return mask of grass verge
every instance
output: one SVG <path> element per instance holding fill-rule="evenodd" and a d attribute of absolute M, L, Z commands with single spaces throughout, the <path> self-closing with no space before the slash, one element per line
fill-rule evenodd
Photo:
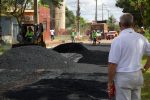
<path fill-rule="evenodd" d="M 142 89 L 142 93 L 141 94 L 142 100 L 150 100 L 150 69 L 145 73 L 143 74 L 144 78 L 144 85 Z M 146 59 L 143 59 L 142 62 L 143 66 L 146 62 Z"/>

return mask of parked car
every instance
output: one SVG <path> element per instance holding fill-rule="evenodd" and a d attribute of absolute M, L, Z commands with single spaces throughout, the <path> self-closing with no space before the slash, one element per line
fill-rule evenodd
<path fill-rule="evenodd" d="M 118 33 L 115 31 L 109 31 L 106 35 L 106 39 L 108 40 L 113 39 L 118 36 Z"/>

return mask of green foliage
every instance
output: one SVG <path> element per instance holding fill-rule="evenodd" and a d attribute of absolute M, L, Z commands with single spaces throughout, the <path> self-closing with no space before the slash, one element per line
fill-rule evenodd
<path fill-rule="evenodd" d="M 71 11 L 66 7 L 66 11 L 65 16 L 66 14 L 66 20 L 65 18 L 66 22 L 66 26 L 67 28 L 72 27 L 75 25 L 75 21 L 76 19 L 74 13 Z"/>
<path fill-rule="evenodd" d="M 59 7 L 59 9 L 61 5 L 62 6 L 61 2 L 62 4 L 62 0 L 39 0 L 39 3 L 42 5 L 54 5 L 55 7 Z"/>
<path fill-rule="evenodd" d="M 80 17 L 80 27 L 84 27 L 84 26 L 86 23 L 85 19 L 82 17 Z"/>
<path fill-rule="evenodd" d="M 24 12 L 26 8 L 27 4 L 32 2 L 32 0 L 1 0 L 1 13 L 7 15 L 8 16 L 12 16 L 16 18 L 18 22 L 18 23 L 20 27 L 21 21 L 22 21 Z"/>
<path fill-rule="evenodd" d="M 145 30 L 145 34 L 144 35 L 149 41 L 150 43 L 150 31 L 149 30 Z"/>
<path fill-rule="evenodd" d="M 110 31 L 119 31 L 119 26 L 120 25 L 116 24 L 116 18 L 115 20 L 114 16 L 110 16 L 107 22 L 109 30 Z"/>
<path fill-rule="evenodd" d="M 150 96 L 150 83 L 149 85 L 150 81 L 150 77 L 149 79 L 150 75 L 150 70 L 148 71 L 144 74 L 144 85 L 142 89 L 142 96 L 141 94 L 142 100 L 149 100 Z"/>
<path fill-rule="evenodd" d="M 66 6 L 66 26 L 68 30 L 69 28 L 71 32 L 71 29 L 76 28 L 76 22 L 77 18 L 74 14 L 72 10 L 71 12 Z M 85 33 L 84 32 L 86 29 L 87 25 L 86 20 L 82 17 L 80 17 L 80 29 L 81 33 Z"/>
<path fill-rule="evenodd" d="M 150 16 L 149 18 L 150 12 L 150 4 L 149 0 L 117 0 L 116 6 L 122 8 L 123 8 L 123 12 L 126 13 L 130 13 L 134 16 L 135 24 L 139 26 L 139 27 L 143 26 L 148 27 L 150 26 Z"/>
<path fill-rule="evenodd" d="M 143 74 L 144 78 L 144 86 L 142 87 L 142 91 L 141 96 L 142 100 L 149 100 L 150 96 L 150 83 L 149 85 L 150 81 L 150 70 L 147 71 L 147 72 Z M 142 66 L 143 64 L 143 67 L 146 62 L 146 56 L 144 56 L 142 60 Z"/>
<path fill-rule="evenodd" d="M 80 17 L 80 33 L 82 34 L 86 32 L 89 28 L 89 24 L 87 24 L 86 20 L 82 17 Z"/>

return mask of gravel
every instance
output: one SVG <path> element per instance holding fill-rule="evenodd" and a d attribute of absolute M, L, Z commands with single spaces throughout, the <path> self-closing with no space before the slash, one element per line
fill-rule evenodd
<path fill-rule="evenodd" d="M 13 48 L 10 50 L 6 52 L 1 56 L 0 57 L 0 69 L 20 69 L 27 70 L 27 71 L 32 69 L 51 68 L 63 68 L 68 67 L 73 64 L 71 63 L 73 62 L 69 62 L 66 58 L 62 56 L 58 53 L 52 50 L 48 50 L 42 47 L 38 46 L 20 46 L 22 47 Z"/>
<path fill-rule="evenodd" d="M 4 93 L 3 96 L 5 95 L 6 98 L 1 100 L 107 100 L 108 96 L 106 91 L 107 73 L 106 69 L 107 64 L 108 52 L 109 51 L 101 50 L 96 51 L 93 46 L 91 50 L 87 49 L 83 44 L 77 43 L 66 43 L 68 44 L 63 44 L 56 47 L 53 50 L 44 48 L 39 46 L 24 46 L 13 48 L 0 56 L 0 99 L 2 98 L 1 93 Z M 98 48 L 100 47 L 95 47 Z M 103 48 L 106 49 L 108 48 Z"/>
<path fill-rule="evenodd" d="M 87 49 L 88 46 L 85 45 L 85 47 L 83 44 L 79 43 L 65 43 L 67 44 L 62 44 L 58 46 L 53 49 L 54 50 L 62 54 L 63 56 L 72 60 L 75 62 L 80 63 L 92 64 L 99 65 L 107 65 L 108 57 L 109 47 L 106 47 L 105 50 L 103 50 L 104 46 L 98 46 L 102 48 L 95 47 L 95 48 L 94 47 L 93 45 L 93 48 L 92 46 L 93 50 L 91 50 Z M 97 48 L 101 50 L 95 50 L 93 49 Z"/>
<path fill-rule="evenodd" d="M 54 48 L 52 49 L 60 53 L 77 53 L 88 52 L 88 49 L 84 47 L 81 43 L 65 43 L 67 44 L 62 44 L 57 46 Z"/>
<path fill-rule="evenodd" d="M 51 74 L 56 74 L 54 77 L 61 74 L 61 73 L 65 72 L 65 70 L 71 66 L 72 67 L 74 67 L 76 64 L 73 62 L 64 57 L 60 54 L 52 50 L 49 50 L 39 46 L 20 46 L 22 47 L 13 48 L 10 50 L 9 50 L 2 55 L 0 57 L 0 92 L 2 92 L 11 88 L 16 87 L 35 82 L 39 80 L 48 74 L 53 73 Z"/>

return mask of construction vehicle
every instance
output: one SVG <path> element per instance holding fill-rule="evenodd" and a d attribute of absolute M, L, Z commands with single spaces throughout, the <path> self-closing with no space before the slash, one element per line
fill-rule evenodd
<path fill-rule="evenodd" d="M 41 23 L 37 25 L 31 24 L 22 24 L 21 27 L 19 34 L 17 35 L 17 39 L 19 43 L 15 44 L 12 45 L 12 48 L 23 46 L 32 45 L 38 45 L 44 47 L 46 47 L 46 45 L 44 41 L 43 40 L 43 24 Z M 28 41 L 27 37 L 25 36 L 27 32 L 28 27 L 31 27 L 33 30 L 34 36 L 33 34 L 32 41 Z"/>
<path fill-rule="evenodd" d="M 100 34 L 98 38 L 101 39 L 106 39 L 106 35 L 108 31 L 108 27 L 106 23 L 92 23 L 91 26 L 91 32 L 95 30 L 96 31 Z"/>

